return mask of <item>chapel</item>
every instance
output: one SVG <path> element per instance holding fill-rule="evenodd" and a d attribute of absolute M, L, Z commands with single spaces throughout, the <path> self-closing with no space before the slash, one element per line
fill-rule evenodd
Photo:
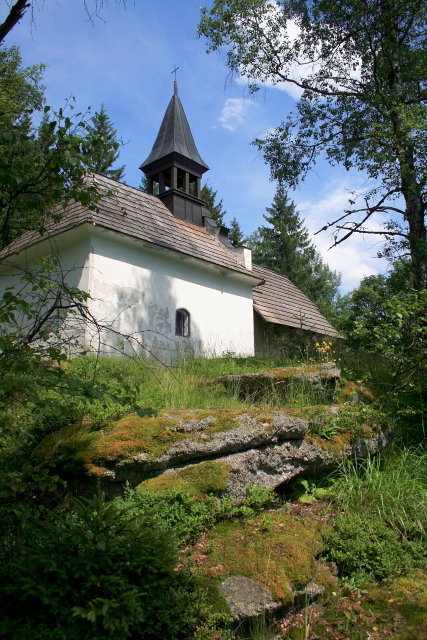
<path fill-rule="evenodd" d="M 215 223 L 200 196 L 202 175 L 210 169 L 199 154 L 175 84 L 173 93 L 151 151 L 140 167 L 147 179 L 147 193 L 97 174 L 88 175 L 102 195 L 96 212 L 76 203 L 69 206 L 58 221 L 48 220 L 44 236 L 29 230 L 2 251 L 2 256 L 8 258 L 2 267 L 1 290 L 14 284 L 13 264 L 35 264 L 39 257 L 54 253 L 58 258 L 69 283 L 89 293 L 89 311 L 104 327 L 101 350 L 105 355 L 138 350 L 164 360 L 187 354 L 209 357 L 231 354 L 242 356 L 288 351 L 301 341 L 336 335 L 336 331 L 309 299 L 284 276 L 253 264 L 249 247 L 234 247 L 228 238 L 228 229 Z M 100 346 L 87 327 L 79 340 L 88 351 Z"/>

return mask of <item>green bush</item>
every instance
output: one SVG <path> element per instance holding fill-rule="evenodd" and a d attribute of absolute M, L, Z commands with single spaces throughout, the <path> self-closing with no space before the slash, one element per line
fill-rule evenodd
<path fill-rule="evenodd" d="M 345 578 L 351 578 L 354 583 L 358 584 L 367 580 L 380 580 L 400 573 L 412 564 L 412 556 L 409 544 L 403 540 L 399 539 L 397 534 L 379 516 L 369 515 L 359 515 L 352 513 L 345 516 L 338 516 L 335 521 L 333 530 L 325 536 L 326 554 L 327 559 L 336 563 L 338 567 L 340 575 Z"/>
<path fill-rule="evenodd" d="M 423 449 L 387 450 L 382 456 L 366 459 L 361 463 L 346 461 L 335 475 L 335 481 L 330 490 L 333 501 L 341 514 L 336 520 L 333 532 L 327 535 L 326 541 L 329 557 L 338 564 L 343 575 L 359 580 L 365 575 L 376 579 L 395 575 L 406 569 L 425 565 L 427 556 L 427 455 Z"/>
<path fill-rule="evenodd" d="M 75 500 L 71 512 L 55 511 L 42 518 L 36 510 L 17 512 L 19 524 L 13 534 L 0 541 L 3 554 L 0 570 L 0 592 L 2 604 L 0 612 L 0 637 L 9 640 L 96 640 L 135 638 L 139 640 L 163 638 L 183 638 L 210 616 L 203 590 L 199 589 L 191 575 L 182 570 L 175 571 L 177 549 L 166 529 L 160 529 L 156 520 L 146 513 L 132 515 L 127 507 L 116 502 L 107 503 L 99 491 L 93 500 Z"/>
<path fill-rule="evenodd" d="M 196 541 L 202 530 L 212 518 L 212 502 L 198 502 L 186 492 L 178 489 L 168 490 L 163 492 L 147 491 L 134 491 L 127 489 L 124 498 L 121 502 L 128 510 L 129 516 L 136 516 L 140 513 L 150 517 L 158 530 L 168 532 L 179 545 Z"/>

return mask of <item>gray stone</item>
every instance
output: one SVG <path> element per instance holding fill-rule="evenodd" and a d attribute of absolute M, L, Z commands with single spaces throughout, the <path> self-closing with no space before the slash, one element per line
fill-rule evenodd
<path fill-rule="evenodd" d="M 295 367 L 276 368 L 269 371 L 237 375 L 230 375 L 221 377 L 216 381 L 222 383 L 229 389 L 233 391 L 238 392 L 241 397 L 251 396 L 256 398 L 272 391 L 286 392 L 286 387 L 293 381 L 299 381 L 303 383 L 307 383 L 315 389 L 322 388 L 333 391 L 338 380 L 341 374 L 340 370 L 333 361 L 316 365 L 311 365 Z"/>
<path fill-rule="evenodd" d="M 295 605 L 300 606 L 305 606 L 315 600 L 319 597 L 323 595 L 325 588 L 323 585 L 318 585 L 312 580 L 305 588 L 294 593 L 294 599 Z"/>
<path fill-rule="evenodd" d="M 218 587 L 219 591 L 224 597 L 230 608 L 230 623 L 235 624 L 251 618 L 256 617 L 264 613 L 272 613 L 276 612 L 282 608 L 282 604 L 274 599 L 270 591 L 261 587 L 257 581 L 240 575 L 227 577 Z"/>
<path fill-rule="evenodd" d="M 248 485 L 252 484 L 274 489 L 298 475 L 309 470 L 334 468 L 343 458 L 354 457 L 362 458 L 369 454 L 374 454 L 386 446 L 392 439 L 393 435 L 391 431 L 383 431 L 370 437 L 357 442 L 352 445 L 344 445 L 342 451 L 338 452 L 329 451 L 321 448 L 313 441 L 304 439 L 287 441 L 263 446 L 228 455 L 221 456 L 220 460 L 230 465 L 229 479 L 224 494 L 233 496 L 239 503 L 246 495 Z M 189 468 L 194 465 L 182 465 L 181 469 Z"/>
<path fill-rule="evenodd" d="M 299 418 L 290 417 L 283 411 L 273 411 L 266 414 L 261 418 L 244 413 L 236 417 L 239 426 L 223 432 L 215 433 L 211 436 L 202 438 L 193 433 L 193 437 L 184 439 L 176 443 L 164 454 L 155 458 L 151 458 L 146 453 L 138 454 L 126 460 L 120 461 L 115 467 L 116 477 L 119 481 L 121 474 L 136 471 L 160 470 L 195 459 L 211 458 L 279 442 L 303 438 L 308 430 L 308 422 Z M 186 428 L 180 424 L 179 429 Z M 207 418 L 202 421 L 206 422 Z"/>

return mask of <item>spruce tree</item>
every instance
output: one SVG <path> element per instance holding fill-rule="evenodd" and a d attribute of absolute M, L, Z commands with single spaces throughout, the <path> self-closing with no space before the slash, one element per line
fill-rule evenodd
<path fill-rule="evenodd" d="M 200 197 L 204 202 L 206 207 L 209 211 L 213 220 L 220 226 L 224 225 L 224 218 L 227 212 L 223 210 L 222 202 L 223 202 L 222 198 L 217 204 L 216 201 L 216 197 L 218 192 L 213 190 L 214 189 L 207 183 L 203 185 L 201 190 Z"/>
<path fill-rule="evenodd" d="M 140 185 L 139 183 L 138 189 L 146 193 L 148 193 L 148 181 L 147 177 L 143 174 L 141 178 Z M 153 185 L 153 191 L 152 195 L 158 195 L 159 191 L 159 185 L 155 182 Z"/>
<path fill-rule="evenodd" d="M 119 148 L 121 143 L 117 138 L 117 131 L 114 127 L 102 103 L 100 111 L 95 113 L 91 120 L 92 123 L 89 128 L 88 137 L 90 152 L 87 164 L 90 170 L 118 181 L 123 180 L 125 165 L 115 169 L 111 169 L 112 165 L 116 162 L 119 157 Z"/>
<path fill-rule="evenodd" d="M 326 316 L 331 317 L 334 302 L 336 298 L 341 279 L 340 274 L 333 271 L 326 265 L 310 240 L 309 233 L 294 204 L 289 198 L 284 186 L 279 184 L 271 207 L 266 208 L 267 215 L 263 217 L 270 226 L 261 226 L 245 240 L 253 252 L 253 262 L 258 265 L 272 270 L 285 276 L 314 302 Z"/>
<path fill-rule="evenodd" d="M 243 245 L 244 235 L 236 218 L 234 216 L 230 223 L 230 230 L 228 236 L 229 240 L 237 247 Z"/>

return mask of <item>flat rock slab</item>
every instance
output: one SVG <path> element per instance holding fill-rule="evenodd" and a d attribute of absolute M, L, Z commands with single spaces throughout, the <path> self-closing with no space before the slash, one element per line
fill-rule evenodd
<path fill-rule="evenodd" d="M 294 381 L 309 385 L 315 389 L 319 389 L 334 390 L 336 383 L 340 378 L 341 372 L 334 362 L 329 362 L 316 365 L 311 365 L 296 367 L 292 367 L 276 368 L 269 371 L 236 375 L 227 375 L 217 379 L 216 382 L 223 383 L 230 391 L 237 392 L 242 398 L 250 396 L 257 397 L 272 390 L 279 391 L 285 391 L 287 386 Z"/>
<path fill-rule="evenodd" d="M 222 456 L 211 462 L 227 466 L 228 472 L 228 478 L 220 494 L 233 496 L 238 502 L 244 500 L 249 485 L 257 485 L 273 489 L 299 475 L 310 470 L 333 468 L 342 460 L 349 457 L 356 457 L 361 459 L 374 454 L 386 446 L 392 439 L 393 435 L 392 431 L 382 431 L 368 438 L 364 438 L 352 444 L 344 444 L 336 450 L 327 450 L 328 441 L 319 442 L 313 439 L 288 440 L 283 442 L 273 443 Z M 177 468 L 168 469 L 163 473 L 169 476 L 177 474 L 177 478 L 197 473 L 197 467 L 203 474 L 202 462 L 188 465 L 181 465 Z"/>
<path fill-rule="evenodd" d="M 197 427 L 193 424 L 191 435 L 178 441 L 164 454 L 155 458 L 144 452 L 119 462 L 115 466 L 115 476 L 119 481 L 122 474 L 134 470 L 159 470 L 182 464 L 190 460 L 216 457 L 282 441 L 302 439 L 306 434 L 309 426 L 307 421 L 289 416 L 283 411 L 271 411 L 259 416 L 254 416 L 244 412 L 236 417 L 238 427 L 209 435 L 197 434 Z"/>
<path fill-rule="evenodd" d="M 282 608 L 282 604 L 274 599 L 270 591 L 261 587 L 256 580 L 245 577 L 241 575 L 227 577 L 218 587 L 230 608 L 230 623 L 235 624 L 244 620 L 256 617 L 264 613 L 274 613 Z"/>

